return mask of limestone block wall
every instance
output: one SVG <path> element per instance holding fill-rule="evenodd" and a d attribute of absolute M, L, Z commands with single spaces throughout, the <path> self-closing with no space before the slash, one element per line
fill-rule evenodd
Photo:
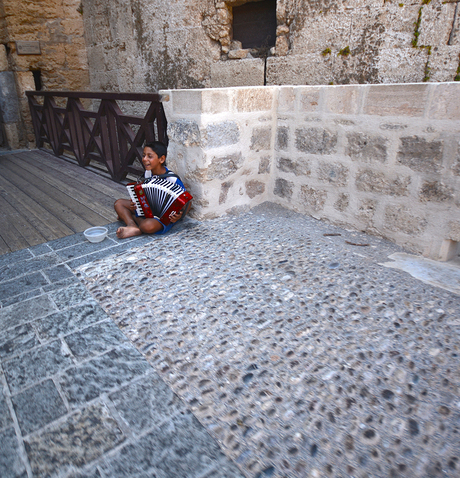
<path fill-rule="evenodd" d="M 254 87 L 192 90 L 166 90 L 162 92 L 167 116 L 170 141 L 170 164 L 183 177 L 195 197 L 194 214 L 199 218 L 213 217 L 239 209 L 252 207 L 267 200 L 332 223 L 385 237 L 413 251 L 438 260 L 445 260 L 455 255 L 460 237 L 460 83 L 380 85 Z"/>
<path fill-rule="evenodd" d="M 92 89 L 108 91 L 149 91 L 161 89 L 272 85 L 363 84 L 429 82 L 448 82 L 460 79 L 460 3 L 454 0 L 276 0 L 276 45 L 268 50 L 243 47 L 242 39 L 234 38 L 232 25 L 234 8 L 254 0 L 138 0 L 132 3 L 121 0 L 82 0 L 85 34 L 88 50 Z"/>
<path fill-rule="evenodd" d="M 9 148 L 32 147 L 35 140 L 30 119 L 29 109 L 25 91 L 39 89 L 47 90 L 84 91 L 89 89 L 89 70 L 80 0 L 49 0 L 45 2 L 8 0 L 0 0 L 0 63 L 0 71 L 5 72 L 4 77 L 14 78 L 15 88 L 15 103 L 18 107 L 18 120 L 15 128 L 4 119 Z M 17 49 L 20 42 L 33 42 L 39 46 L 39 50 L 26 54 Z"/>

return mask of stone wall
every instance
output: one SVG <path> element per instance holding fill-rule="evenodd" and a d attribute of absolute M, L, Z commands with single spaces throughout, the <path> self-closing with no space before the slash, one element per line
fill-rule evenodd
<path fill-rule="evenodd" d="M 437 83 L 439 84 L 252 87 L 162 91 L 168 122 L 170 165 L 182 176 L 194 196 L 194 214 L 200 218 L 209 218 L 250 208 L 264 201 L 273 201 L 299 212 L 342 226 L 386 237 L 410 250 L 432 258 L 445 260 L 454 255 L 460 236 L 460 83 Z"/>
<path fill-rule="evenodd" d="M 56 0 L 34 1 L 0 0 L 0 64 L 0 79 L 2 86 L 8 81 L 8 99 L 4 104 L 8 103 L 7 111 L 0 106 L 7 138 L 7 146 L 14 149 L 33 146 L 35 140 L 30 120 L 29 109 L 25 91 L 35 90 L 38 77 L 42 90 L 65 90 L 84 91 L 89 89 L 88 64 L 80 0 L 68 0 L 64 2 Z M 18 42 L 32 42 L 39 47 L 38 53 L 24 54 L 18 48 Z M 10 122 L 12 109 L 17 109 L 16 119 Z"/>
<path fill-rule="evenodd" d="M 139 0 L 128 2 L 121 0 L 82 0 L 91 76 L 92 90 L 121 91 L 154 91 L 160 89 L 271 85 L 408 83 L 415 82 L 448 82 L 460 78 L 460 9 L 457 1 L 433 0 L 276 0 L 276 45 L 268 51 L 263 49 L 243 49 L 241 43 L 232 36 L 232 9 L 249 0 L 157 0 Z"/>

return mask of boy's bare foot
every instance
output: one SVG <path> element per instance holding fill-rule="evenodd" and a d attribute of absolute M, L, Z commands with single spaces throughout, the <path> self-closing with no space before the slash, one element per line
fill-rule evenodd
<path fill-rule="evenodd" d="M 137 227 L 131 226 L 127 226 L 125 227 L 121 227 L 117 229 L 116 234 L 118 238 L 122 239 L 140 235 L 142 234 L 141 230 Z"/>

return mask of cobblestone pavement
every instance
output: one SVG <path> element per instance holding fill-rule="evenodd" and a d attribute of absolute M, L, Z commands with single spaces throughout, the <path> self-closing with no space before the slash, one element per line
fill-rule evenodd
<path fill-rule="evenodd" d="M 460 302 L 458 294 L 421 282 L 405 272 L 381 265 L 403 249 L 378 238 L 341 229 L 266 203 L 248 213 L 199 223 L 191 219 L 169 235 L 118 243 L 113 235 L 101 245 L 84 243 L 75 235 L 56 246 L 52 244 L 0 257 L 0 326 L 3 394 L 0 398 L 0 476 L 205 477 L 460 477 L 460 386 L 459 353 Z"/>
<path fill-rule="evenodd" d="M 74 274 L 75 267 L 152 242 L 157 238 L 145 236 L 131 240 L 119 241 L 114 234 L 117 224 L 112 224 L 109 238 L 98 244 L 90 244 L 79 234 L 0 257 L 0 477 L 68 477 L 76 478 L 159 477 L 243 477 L 236 466 L 222 452 L 216 442 L 129 341 L 89 293 Z"/>

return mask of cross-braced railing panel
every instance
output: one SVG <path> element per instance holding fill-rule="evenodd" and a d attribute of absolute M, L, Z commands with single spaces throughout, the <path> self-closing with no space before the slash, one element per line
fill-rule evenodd
<path fill-rule="evenodd" d="M 80 166 L 87 166 L 93 161 L 103 164 L 113 179 L 119 181 L 124 179 L 128 173 L 140 174 L 142 170 L 140 163 L 142 156 L 142 146 L 145 141 L 159 140 L 167 144 L 167 122 L 159 94 L 137 93 L 96 93 L 74 92 L 43 92 L 27 91 L 37 147 L 42 148 L 49 147 L 55 155 L 60 156 L 67 152 L 74 156 Z M 147 111 L 142 117 L 122 111 L 118 101 L 148 102 Z M 95 110 L 86 109 L 81 100 L 97 100 L 99 104 Z M 43 105 L 37 100 L 43 96 Z"/>

